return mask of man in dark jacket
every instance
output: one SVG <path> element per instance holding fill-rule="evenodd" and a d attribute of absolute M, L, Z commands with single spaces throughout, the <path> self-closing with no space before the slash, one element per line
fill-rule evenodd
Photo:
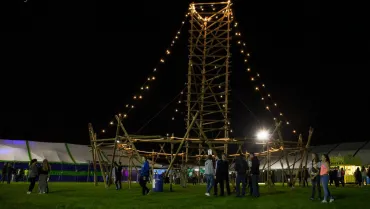
<path fill-rule="evenodd" d="M 121 183 L 122 179 L 122 165 L 120 161 L 118 165 L 116 161 L 115 163 L 115 178 L 116 176 L 115 180 L 116 190 L 120 190 L 122 187 Z"/>
<path fill-rule="evenodd" d="M 224 165 L 222 160 L 217 156 L 216 155 L 216 159 L 215 172 L 216 170 L 215 177 L 214 194 L 216 197 L 218 194 L 218 184 L 220 187 L 220 196 L 224 196 Z"/>
<path fill-rule="evenodd" d="M 252 196 L 254 197 L 258 197 L 260 196 L 259 189 L 259 185 L 258 185 L 260 170 L 259 172 L 260 163 L 257 157 L 253 152 L 251 155 L 252 160 L 251 158 L 252 164 L 251 168 L 252 182 L 252 188 L 253 192 Z"/>
<path fill-rule="evenodd" d="M 225 182 L 227 193 L 229 195 L 231 194 L 229 180 L 229 163 L 227 157 L 225 153 L 224 152 L 222 156 L 223 168 L 223 178 Z"/>
<path fill-rule="evenodd" d="M 7 178 L 7 175 L 8 163 L 4 163 L 4 165 L 2 169 L 2 183 L 4 183 Z"/>
<path fill-rule="evenodd" d="M 239 197 L 245 196 L 246 192 L 246 181 L 247 167 L 248 167 L 247 163 L 243 154 L 240 154 L 235 163 L 235 171 L 237 172 L 236 183 L 236 196 Z M 240 195 L 240 192 L 240 183 L 242 183 L 242 191 Z"/>

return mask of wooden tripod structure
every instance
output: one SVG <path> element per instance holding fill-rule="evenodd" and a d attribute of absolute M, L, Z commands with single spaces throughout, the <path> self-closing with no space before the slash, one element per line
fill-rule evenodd
<path fill-rule="evenodd" d="M 230 114 L 231 109 L 229 105 L 230 83 L 230 57 L 231 25 L 233 24 L 232 3 L 228 1 L 215 3 L 191 3 L 189 10 L 191 25 L 189 43 L 189 58 L 187 78 L 187 97 L 186 132 L 183 137 L 175 137 L 172 133 L 172 137 L 129 135 L 122 123 L 123 118 L 119 115 L 115 115 L 117 126 L 115 138 L 103 139 L 98 139 L 90 123 L 89 130 L 94 172 L 94 182 L 97 186 L 97 166 L 99 165 L 106 188 L 111 185 L 112 171 L 116 158 L 129 157 L 129 185 L 131 185 L 131 174 L 132 168 L 136 169 L 138 164 L 142 163 L 141 157 L 145 156 L 152 160 L 152 172 L 156 161 L 160 157 L 165 157 L 170 164 L 164 176 L 169 176 L 180 155 L 183 163 L 188 163 L 189 159 L 194 158 L 199 168 L 202 159 L 207 155 L 206 146 L 210 149 L 215 156 L 220 149 L 227 155 L 230 145 L 238 145 L 238 151 L 234 154 L 228 154 L 232 157 L 238 156 L 242 151 L 242 145 L 246 143 L 246 139 L 238 140 L 230 137 Z M 271 185 L 270 167 L 271 167 L 271 153 L 280 153 L 287 163 L 289 175 L 293 176 L 294 165 L 290 169 L 288 155 L 299 153 L 303 156 L 299 169 L 302 168 L 303 159 L 307 154 L 312 133 L 310 134 L 309 139 L 305 148 L 299 143 L 284 141 L 280 129 L 281 123 L 276 122 L 276 127 L 274 131 L 278 134 L 278 139 L 267 143 L 267 151 L 258 154 L 267 158 L 268 176 L 267 185 Z M 143 151 L 136 148 L 135 143 L 158 143 L 161 151 Z M 112 149 L 111 159 L 108 158 L 103 150 Z M 198 155 L 189 155 L 191 149 L 198 149 Z M 170 153 L 165 152 L 165 144 L 170 144 Z M 289 147 L 285 145 L 295 144 L 297 147 Z"/>

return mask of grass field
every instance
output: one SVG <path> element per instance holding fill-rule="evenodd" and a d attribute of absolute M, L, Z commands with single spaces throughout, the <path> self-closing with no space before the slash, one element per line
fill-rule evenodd
<path fill-rule="evenodd" d="M 276 186 L 274 192 L 268 193 L 265 187 L 261 186 L 261 197 L 257 199 L 253 199 L 252 197 L 238 198 L 234 196 L 226 197 L 207 197 L 204 195 L 205 191 L 205 185 L 200 185 L 196 186 L 190 185 L 185 189 L 175 186 L 174 192 L 170 192 L 166 184 L 164 193 L 156 193 L 152 192 L 147 196 L 142 196 L 140 188 L 137 184 L 133 184 L 133 188 L 127 189 L 128 184 L 123 184 L 123 190 L 117 191 L 112 187 L 106 190 L 101 183 L 97 188 L 90 183 L 51 183 L 49 184 L 51 192 L 48 194 L 37 194 L 36 192 L 29 195 L 25 194 L 29 185 L 25 183 L 0 184 L 0 209 L 88 209 L 119 209 L 117 208 L 150 209 L 190 208 L 194 209 L 243 208 L 250 208 L 257 209 L 261 208 L 280 209 L 315 209 L 326 208 L 335 209 L 339 208 L 348 209 L 366 208 L 370 197 L 370 186 L 362 188 L 351 186 L 340 188 L 331 187 L 331 192 L 337 198 L 334 203 L 323 204 L 318 201 L 309 201 L 311 188 L 296 188 L 293 190 L 280 186 Z"/>

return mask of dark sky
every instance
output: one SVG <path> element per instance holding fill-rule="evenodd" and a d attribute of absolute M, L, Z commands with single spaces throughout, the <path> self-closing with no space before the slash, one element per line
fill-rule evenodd
<path fill-rule="evenodd" d="M 20 18 L 4 25 L 5 36 L 2 48 L 2 68 L 0 72 L 0 138 L 89 144 L 87 124 L 91 121 L 101 137 L 114 136 L 115 128 L 108 126 L 114 114 L 126 112 L 125 104 L 131 104 L 133 94 L 139 93 L 141 86 L 157 65 L 181 25 L 188 7 L 189 1 L 147 1 L 121 1 L 114 3 L 87 1 L 80 5 L 69 5 L 64 1 L 53 2 L 29 0 L 27 4 L 20 2 Z M 367 72 L 369 68 L 369 39 L 367 18 L 358 6 L 325 5 L 311 1 L 298 1 L 293 4 L 282 1 L 244 1 L 238 0 L 233 7 L 243 38 L 251 55 L 250 63 L 252 70 L 258 71 L 272 98 L 291 123 L 285 130 L 286 138 L 291 139 L 291 127 L 307 135 L 309 125 L 315 128 L 313 144 L 321 144 L 348 141 L 362 141 L 370 139 L 366 131 L 369 126 L 369 92 Z M 129 115 L 125 125 L 129 132 L 134 133 L 178 94 L 186 81 L 187 59 L 187 31 L 189 24 L 185 24 L 181 38 L 172 50 L 171 55 L 157 72 L 148 92 Z M 259 126 L 270 127 L 272 115 L 265 110 L 259 94 L 255 91 L 237 50 L 233 48 L 234 62 L 232 82 L 232 126 L 236 137 L 252 137 Z M 182 114 L 174 114 L 175 109 L 184 110 L 184 105 L 176 105 L 177 99 L 142 130 L 142 134 L 163 134 L 175 132 L 178 137 L 184 134 L 184 121 L 179 119 Z M 107 134 L 99 133 L 106 128 Z M 170 120 L 175 115 L 176 121 Z"/>

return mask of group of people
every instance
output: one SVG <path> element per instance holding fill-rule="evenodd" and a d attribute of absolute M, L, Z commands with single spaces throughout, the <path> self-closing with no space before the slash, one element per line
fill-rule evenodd
<path fill-rule="evenodd" d="M 357 184 L 361 187 L 365 185 L 367 185 L 367 181 L 366 179 L 367 177 L 370 178 L 370 165 L 369 168 L 368 167 L 367 172 L 365 166 L 362 166 L 361 170 L 360 170 L 359 166 L 356 170 L 354 174 L 356 182 L 356 184 Z"/>
<path fill-rule="evenodd" d="M 31 194 L 35 186 L 36 182 L 37 178 L 38 179 L 39 187 L 39 194 L 45 194 L 49 192 L 48 182 L 49 180 L 50 175 L 51 167 L 47 159 L 43 159 L 42 166 L 39 167 L 37 164 L 37 160 L 33 158 L 30 163 L 29 176 L 28 178 L 30 183 L 29 188 L 27 194 Z"/>
<path fill-rule="evenodd" d="M 37 166 L 37 159 L 32 159 L 29 165 L 29 170 L 18 169 L 17 170 L 12 167 L 10 163 L 5 163 L 2 169 L 2 182 L 4 183 L 6 179 L 9 185 L 12 179 L 16 181 L 18 181 L 20 177 L 21 178 L 28 179 L 30 183 L 27 193 L 27 194 L 31 194 L 35 186 L 37 179 L 39 183 L 39 187 L 38 189 L 40 194 L 45 194 L 49 192 L 48 182 L 51 169 L 51 167 L 47 159 L 44 159 L 41 166 Z M 14 171 L 18 171 L 15 173 L 14 175 Z M 22 173 L 22 170 L 23 170 L 24 173 Z"/>
<path fill-rule="evenodd" d="M 246 187 L 248 181 L 249 191 L 250 195 L 256 198 L 260 196 L 258 183 L 259 177 L 259 168 L 260 164 L 258 158 L 253 153 L 249 156 L 247 156 L 247 160 L 242 153 L 236 160 L 234 166 L 236 173 L 236 197 L 242 197 L 246 195 Z M 218 187 L 220 187 L 220 196 L 224 196 L 224 189 L 226 185 L 227 194 L 231 195 L 229 180 L 229 165 L 226 154 L 222 154 L 222 156 L 215 156 L 215 164 L 212 155 L 209 155 L 205 163 L 205 172 L 204 174 L 207 182 L 207 186 L 205 195 L 210 196 L 211 189 L 214 188 L 214 195 L 218 197 Z M 242 187 L 240 191 L 240 183 Z"/>

